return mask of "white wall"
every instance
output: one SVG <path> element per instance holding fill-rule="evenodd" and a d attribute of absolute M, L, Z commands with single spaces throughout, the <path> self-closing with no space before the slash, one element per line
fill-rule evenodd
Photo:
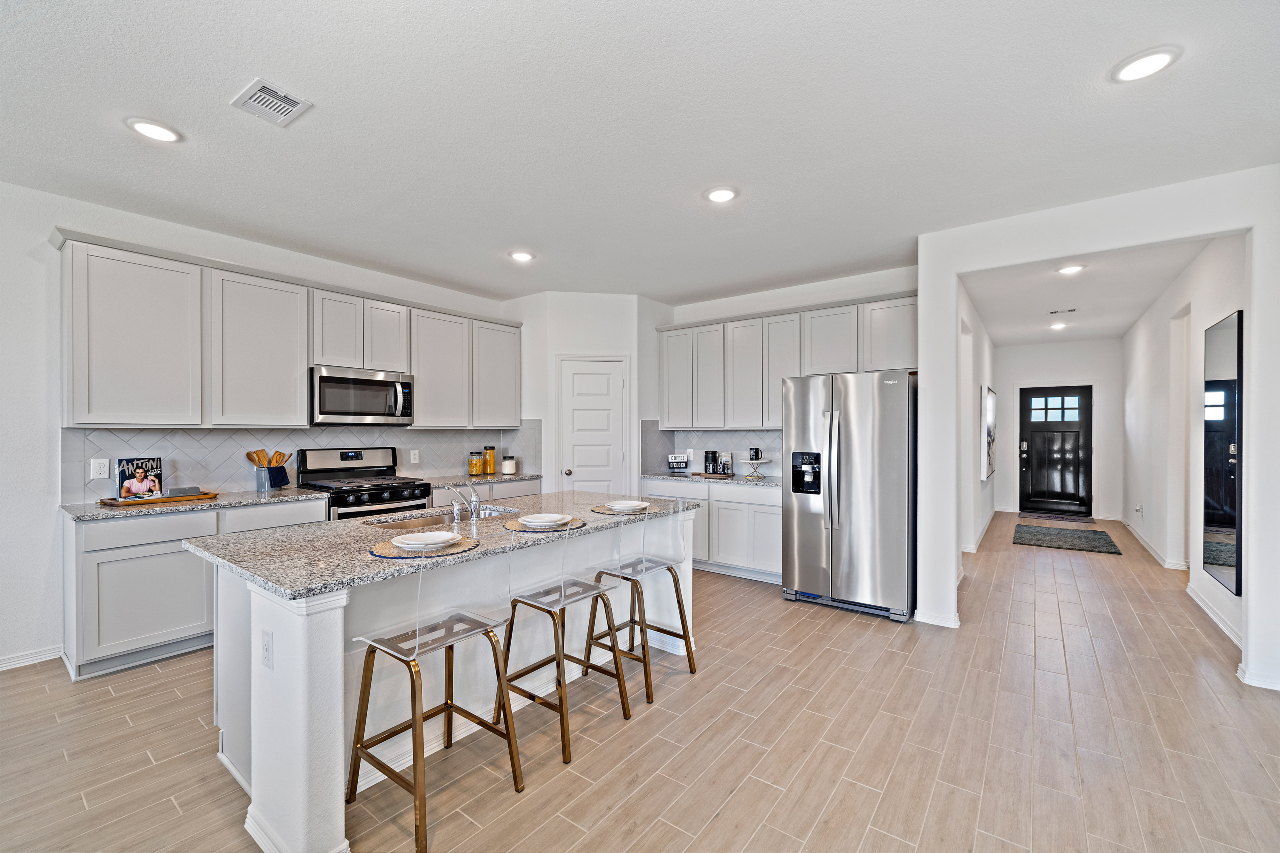
<path fill-rule="evenodd" d="M 60 442 L 60 256 L 47 241 L 55 226 L 248 266 L 454 310 L 499 317 L 500 303 L 426 284 L 37 191 L 0 183 L 0 365 L 0 446 L 23 459 L 25 489 L 0 491 L 0 658 L 0 666 L 26 653 L 54 654 L 62 638 L 59 476 Z"/>
<path fill-rule="evenodd" d="M 1270 519 L 1280 517 L 1280 494 L 1270 485 L 1280 480 L 1280 442 L 1267 440 L 1280 422 L 1280 398 L 1266 392 L 1280 368 L 1280 336 L 1270 330 L 1280 327 L 1280 169 L 1280 167 L 1272 165 L 924 235 L 919 240 L 920 400 L 919 619 L 944 624 L 957 623 L 955 584 L 959 559 L 956 419 L 960 413 L 958 389 L 959 274 L 1134 246 L 1248 231 L 1245 280 L 1250 304 L 1246 315 L 1243 430 L 1250 450 L 1243 458 L 1244 587 L 1242 680 L 1280 690 L 1280 621 L 1275 610 L 1280 597 L 1280 574 Z"/>
<path fill-rule="evenodd" d="M 997 464 L 995 501 L 997 510 L 1015 512 L 1019 509 L 1019 388 L 1046 386 L 1088 385 L 1093 387 L 1093 449 L 1092 453 L 1093 513 L 1097 518 L 1120 519 L 1124 500 L 1125 395 L 1123 346 L 1118 338 L 995 348 L 995 387 L 998 405 Z"/>
<path fill-rule="evenodd" d="M 1203 516 L 1203 383 L 1205 379 L 1205 330 L 1236 310 L 1245 310 L 1249 320 L 1246 235 L 1235 235 L 1214 239 L 1130 329 L 1123 341 L 1126 376 L 1126 415 L 1128 452 L 1124 471 L 1125 489 L 1124 520 L 1167 567 L 1190 566 L 1190 592 L 1238 643 L 1244 632 L 1244 602 L 1203 571 L 1203 551 L 1199 546 Z M 1258 439 L 1246 431 L 1245 460 L 1252 456 Z M 1244 565 L 1268 559 L 1264 552 L 1250 551 Z M 1246 367 L 1246 396 L 1253 386 Z M 1275 381 L 1267 376 L 1254 378 L 1270 386 Z M 1234 372 L 1234 345 L 1229 353 Z"/>
<path fill-rule="evenodd" d="M 996 483 L 994 479 L 981 480 L 985 456 L 985 431 L 981 391 L 987 387 L 995 388 L 994 349 L 984 325 L 964 287 L 960 284 L 958 293 L 960 330 L 959 345 L 959 386 L 958 447 L 960 500 L 959 505 L 959 534 L 961 551 L 975 552 L 995 511 Z M 1007 421 L 997 420 L 997 438 L 1008 429 Z"/>
<path fill-rule="evenodd" d="M 743 295 L 683 305 L 675 307 L 673 323 L 689 323 L 740 315 L 778 313 L 805 306 L 916 290 L 917 283 L 917 267 L 904 267 L 870 273 L 827 280 Z"/>

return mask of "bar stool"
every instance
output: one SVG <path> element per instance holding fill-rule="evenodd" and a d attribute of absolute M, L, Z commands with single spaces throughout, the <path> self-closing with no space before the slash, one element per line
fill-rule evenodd
<path fill-rule="evenodd" d="M 687 552 L 682 522 L 679 527 L 679 557 L 665 558 L 646 553 L 646 536 L 649 517 L 646 511 L 641 534 L 641 555 L 623 561 L 620 555 L 620 535 L 616 561 L 613 565 L 598 566 L 595 576 L 597 583 L 604 577 L 613 577 L 631 584 L 631 599 L 629 619 L 615 628 L 628 630 L 628 649 L 618 653 L 623 656 L 643 663 L 647 703 L 653 703 L 653 693 L 648 632 L 652 631 L 683 640 L 690 674 L 696 674 L 694 651 L 676 565 L 683 562 Z M 668 572 L 672 580 L 681 626 L 680 632 L 649 623 L 646 617 L 642 584 L 644 578 L 662 571 Z M 608 648 L 598 641 L 609 632 L 594 634 L 595 606 L 593 602 L 588 628 L 587 657 L 593 647 Z M 641 654 L 635 654 L 635 632 L 638 628 L 640 634 Z M 683 499 L 676 502 L 675 516 L 685 512 Z"/>
<path fill-rule="evenodd" d="M 511 602 L 511 616 L 507 623 L 504 647 L 504 665 L 509 665 L 516 610 L 522 605 L 548 616 L 551 622 L 554 645 L 553 654 L 509 674 L 505 688 L 557 713 L 560 720 L 563 763 L 571 763 L 565 660 L 582 666 L 584 676 L 588 670 L 593 670 L 616 680 L 624 719 L 630 719 L 631 713 L 610 602 L 606 592 L 618 586 L 574 578 L 562 578 L 561 582 L 513 596 Z M 613 657 L 613 670 L 608 669 L 590 661 L 590 646 L 582 659 L 564 652 L 567 608 L 576 603 L 590 599 L 593 621 L 597 604 L 603 604 L 608 629 L 599 636 L 609 636 L 611 645 L 595 644 L 610 651 Z M 556 671 L 557 701 L 553 702 L 531 691 L 517 685 L 515 681 L 553 664 Z M 568 549 L 567 540 L 561 558 Z"/>
<path fill-rule="evenodd" d="M 426 789 L 423 722 L 444 714 L 444 748 L 451 748 L 454 713 L 507 740 L 515 791 L 522 792 L 524 785 L 507 686 L 505 659 L 494 629 L 503 622 L 460 611 L 392 637 L 375 639 L 355 638 L 367 643 L 352 749 L 346 803 L 356 802 L 360 763 L 362 759 L 414 796 L 415 850 L 419 853 L 427 852 Z M 498 703 L 492 723 L 453 702 L 454 645 L 482 633 L 490 642 L 498 685 Z M 378 651 L 407 666 L 410 673 L 411 718 L 370 737 L 364 737 L 375 659 Z M 417 659 L 444 648 L 445 697 L 443 703 L 423 712 L 422 677 Z M 412 778 L 407 778 L 371 753 L 369 749 L 411 729 L 413 752 Z M 501 728 L 496 725 L 501 715 L 505 723 Z"/>

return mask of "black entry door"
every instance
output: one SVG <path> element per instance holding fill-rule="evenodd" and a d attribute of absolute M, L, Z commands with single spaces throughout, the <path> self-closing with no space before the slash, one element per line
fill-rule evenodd
<path fill-rule="evenodd" d="M 1020 428 L 1019 451 L 1020 475 L 1020 510 L 1090 516 L 1092 512 L 1092 428 L 1092 386 L 1057 386 L 1020 389 Z"/>
<path fill-rule="evenodd" d="M 1204 429 L 1205 514 L 1204 525 L 1212 527 L 1235 528 L 1237 517 L 1236 460 L 1237 425 L 1236 380 L 1207 380 L 1205 384 Z"/>

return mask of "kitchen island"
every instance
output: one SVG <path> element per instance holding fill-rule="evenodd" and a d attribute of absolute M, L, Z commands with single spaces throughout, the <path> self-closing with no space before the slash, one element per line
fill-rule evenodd
<path fill-rule="evenodd" d="M 688 614 L 692 615 L 692 521 L 697 504 L 651 499 L 648 516 L 603 515 L 591 509 L 617 496 L 581 491 L 502 499 L 485 506 L 508 511 L 456 526 L 458 532 L 479 542 L 473 550 L 431 558 L 381 559 L 369 551 L 402 531 L 374 526 L 411 518 L 453 518 L 448 508 L 187 539 L 182 546 L 218 567 L 218 619 L 215 634 L 215 714 L 220 733 L 219 758 L 252 796 L 245 827 L 267 851 L 345 851 L 344 788 L 364 648 L 355 638 L 384 636 L 440 614 L 461 610 L 490 615 L 510 612 L 510 595 L 546 586 L 567 576 L 589 576 L 591 567 L 643 552 L 670 560 L 678 569 Z M 455 699 L 481 715 L 493 707 L 495 680 L 487 643 L 467 641 L 455 650 Z M 368 726 L 372 732 L 406 719 L 408 706 L 407 683 L 399 667 L 379 666 L 372 687 Z M 512 641 L 511 670 L 551 654 L 553 643 L 547 620 L 521 612 Z M 667 573 L 644 582 L 649 622 L 679 630 L 679 618 Z M 578 530 L 541 533 L 512 532 L 503 523 L 531 513 L 566 513 L 587 523 Z M 443 698 L 443 663 L 428 657 L 422 661 L 424 700 L 429 707 Z M 567 649 L 577 650 L 585 643 L 588 601 L 567 613 Z M 406 768 L 412 758 L 406 733 L 374 750 L 393 768 Z M 547 668 L 520 683 L 540 695 L 554 692 L 554 668 Z M 629 610 L 629 588 L 623 585 L 610 594 L 618 620 Z M 428 723 L 427 751 L 443 747 L 442 720 Z M 651 633 L 651 646 L 683 654 L 683 642 Z M 365 788 L 383 777 L 365 764 L 358 787 Z M 455 738 L 465 736 L 473 727 L 455 722 Z M 582 670 L 569 666 L 570 681 Z"/>

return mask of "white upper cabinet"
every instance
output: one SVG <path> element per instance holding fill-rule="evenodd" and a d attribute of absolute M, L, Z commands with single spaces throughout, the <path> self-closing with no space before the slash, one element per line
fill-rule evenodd
<path fill-rule="evenodd" d="M 802 363 L 803 375 L 858 372 L 858 305 L 849 305 L 835 308 L 803 312 Z"/>
<path fill-rule="evenodd" d="M 471 367 L 470 320 L 443 314 L 414 309 L 412 313 L 412 348 L 411 371 L 414 377 L 414 426 L 431 427 L 468 427 L 470 422 L 471 400 Z"/>
<path fill-rule="evenodd" d="M 764 412 L 764 331 L 764 320 L 753 319 L 724 324 L 724 339 L 725 367 L 723 385 L 724 397 L 725 426 L 729 428 L 759 428 L 763 426 Z"/>
<path fill-rule="evenodd" d="M 472 320 L 472 427 L 520 427 L 520 402 L 521 367 L 520 360 L 520 330 L 514 327 Z M 417 392 L 415 406 L 422 404 L 422 392 Z"/>
<path fill-rule="evenodd" d="M 410 307 L 372 300 L 364 300 L 364 369 L 407 373 L 409 367 Z"/>
<path fill-rule="evenodd" d="M 307 391 L 308 291 L 305 287 L 211 269 L 211 350 L 210 381 L 211 423 L 219 425 L 251 425 L 306 426 L 308 422 L 308 395 Z"/>
<path fill-rule="evenodd" d="M 917 349 L 918 344 L 917 297 L 906 297 L 898 299 L 863 305 L 862 326 L 862 362 L 864 371 L 875 371 L 895 369 L 915 369 L 918 365 Z"/>
<path fill-rule="evenodd" d="M 682 329 L 659 333 L 659 348 L 661 388 L 660 429 L 692 429 L 693 422 L 693 329 Z"/>
<path fill-rule="evenodd" d="M 782 425 L 782 379 L 801 375 L 801 325 L 799 313 L 764 318 L 761 322 L 763 326 L 763 366 L 764 380 L 763 403 L 763 427 L 780 429 Z"/>
<path fill-rule="evenodd" d="M 201 267 L 108 248 L 72 243 L 70 247 L 70 328 L 69 421 L 73 424 L 195 425 L 201 423 Z"/>
<path fill-rule="evenodd" d="M 724 328 L 722 324 L 693 328 L 693 429 L 720 428 L 725 427 L 725 371 Z"/>
<path fill-rule="evenodd" d="M 321 290 L 312 290 L 313 363 L 319 365 L 360 369 L 364 367 L 365 351 L 364 334 L 365 330 L 364 299 Z"/>

